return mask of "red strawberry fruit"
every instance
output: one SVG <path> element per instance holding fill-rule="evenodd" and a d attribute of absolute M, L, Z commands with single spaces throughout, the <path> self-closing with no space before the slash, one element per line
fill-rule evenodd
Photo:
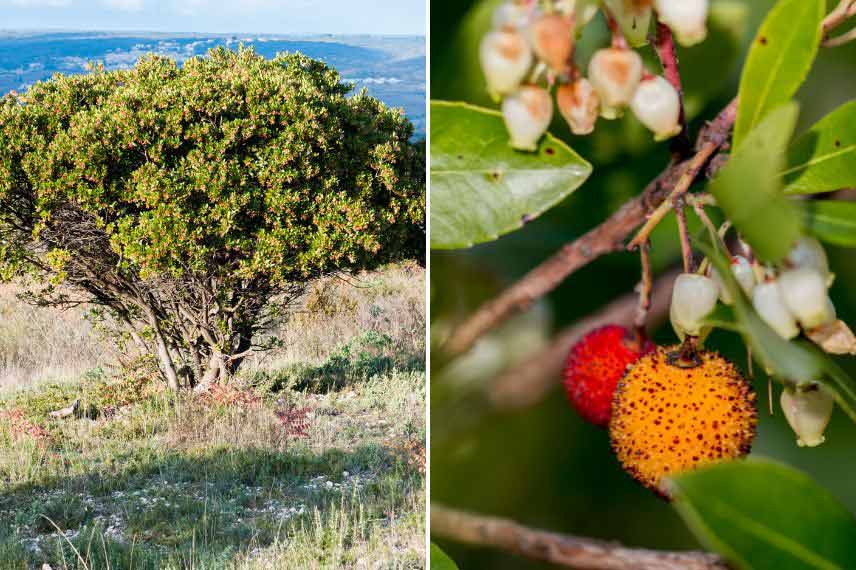
<path fill-rule="evenodd" d="M 572 347 L 567 358 L 564 371 L 564 387 L 570 403 L 585 420 L 604 428 L 609 425 L 613 395 L 619 381 L 629 365 L 634 364 L 639 358 L 655 349 L 655 345 L 648 340 L 640 341 L 624 327 L 617 325 L 606 325 L 588 333 Z"/>

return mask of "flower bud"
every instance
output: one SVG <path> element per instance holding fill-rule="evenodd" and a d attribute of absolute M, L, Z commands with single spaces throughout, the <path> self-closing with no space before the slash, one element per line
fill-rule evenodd
<path fill-rule="evenodd" d="M 519 33 L 512 31 L 504 30 L 490 32 L 484 37 L 480 45 L 480 62 L 490 92 L 495 95 L 503 95 L 514 91 L 524 79 L 532 63 L 533 58 L 531 50 L 525 38 Z"/>
<path fill-rule="evenodd" d="M 732 257 L 730 268 L 734 277 L 746 295 L 751 299 L 753 290 L 756 283 L 754 272 L 750 263 L 745 257 L 738 255 Z M 720 298 L 722 302 L 728 305 L 732 305 L 734 301 L 730 293 L 726 288 L 723 280 L 715 269 L 711 270 L 711 278 L 717 283 L 720 288 Z"/>
<path fill-rule="evenodd" d="M 787 388 L 783 391 L 780 402 L 786 418 L 791 427 L 798 437 L 797 442 L 799 446 L 815 447 L 823 443 L 825 439 L 823 433 L 830 420 L 834 405 L 834 398 L 821 384 L 812 384 L 806 387 Z"/>
<path fill-rule="evenodd" d="M 706 276 L 689 273 L 685 273 L 678 276 L 674 283 L 670 311 L 670 317 L 672 325 L 676 333 L 682 340 L 686 335 L 701 336 L 705 333 L 703 319 L 712 312 L 716 305 L 719 293 L 719 289 L 714 281 Z"/>
<path fill-rule="evenodd" d="M 756 285 L 753 291 L 753 306 L 763 321 L 767 323 L 777 334 L 786 339 L 794 338 L 800 333 L 794 316 L 786 306 L 782 297 L 777 281 L 769 281 Z"/>
<path fill-rule="evenodd" d="M 685 46 L 691 46 L 699 43 L 704 40 L 707 34 L 707 28 L 706 24 L 709 8 L 709 0 L 655 0 L 655 6 L 660 21 L 665 24 L 671 29 L 679 43 Z"/>
<path fill-rule="evenodd" d="M 614 18 L 627 42 L 635 48 L 646 44 L 652 13 L 652 0 L 604 0 L 606 7 Z"/>
<path fill-rule="evenodd" d="M 628 106 L 631 101 L 642 76 L 643 67 L 641 58 L 637 52 L 628 49 L 614 48 L 606 48 L 597 51 L 590 60 L 588 77 L 600 97 L 603 109 L 609 115 L 613 114 L 608 112 Z"/>
<path fill-rule="evenodd" d="M 574 25 L 573 17 L 552 13 L 540 17 L 530 26 L 529 33 L 530 40 L 536 55 L 539 59 L 547 63 L 552 70 L 558 73 L 562 73 L 568 68 L 574 47 L 573 29 Z"/>
<path fill-rule="evenodd" d="M 502 112 L 505 123 L 510 135 L 510 143 L 513 148 L 534 151 L 540 138 L 546 131 L 552 118 L 553 106 L 550 96 L 546 90 L 535 86 L 523 86 L 517 91 L 503 100 L 502 107 Z"/>
<path fill-rule="evenodd" d="M 593 130 L 598 117 L 600 100 L 597 93 L 589 81 L 583 77 L 570 84 L 562 85 L 558 88 L 556 96 L 558 109 L 567 122 L 572 132 L 578 135 L 590 134 Z"/>
<path fill-rule="evenodd" d="M 529 9 L 526 5 L 514 1 L 505 2 L 497 7 L 493 14 L 492 20 L 494 29 L 511 31 L 521 29 L 527 26 L 530 14 Z"/>
<path fill-rule="evenodd" d="M 784 271 L 780 274 L 778 281 L 783 300 L 790 311 L 797 319 L 804 329 L 810 329 L 835 321 L 835 311 L 828 294 L 826 284 L 822 275 L 817 270 L 809 268 L 802 268 Z"/>
<path fill-rule="evenodd" d="M 663 140 L 674 136 L 682 130 L 679 123 L 680 111 L 680 98 L 674 87 L 664 77 L 656 76 L 641 81 L 631 101 L 631 108 L 638 119 L 649 129 L 654 133 L 657 140 Z"/>
<path fill-rule="evenodd" d="M 786 260 L 789 265 L 795 268 L 807 268 L 814 269 L 820 272 L 828 286 L 832 284 L 834 277 L 830 274 L 827 256 L 823 247 L 817 239 L 810 237 L 802 237 L 794 246 L 789 253 Z"/>

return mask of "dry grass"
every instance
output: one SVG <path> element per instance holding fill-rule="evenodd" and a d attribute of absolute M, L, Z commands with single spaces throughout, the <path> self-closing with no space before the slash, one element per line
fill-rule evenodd
<path fill-rule="evenodd" d="M 321 363 L 343 344 L 355 337 L 372 331 L 388 336 L 392 342 L 394 351 L 421 356 L 425 351 L 424 269 L 413 263 L 403 263 L 345 278 L 333 277 L 320 280 L 312 285 L 284 322 L 271 334 L 282 341 L 282 347 L 247 359 L 244 370 L 279 369 L 295 363 L 314 364 Z M 0 389 L 11 387 L 26 387 L 37 383 L 73 380 L 90 370 L 111 367 L 117 360 L 113 344 L 102 338 L 85 318 L 86 310 L 82 308 L 61 311 L 28 305 L 17 298 L 20 289 L 13 285 L 0 285 Z"/>
<path fill-rule="evenodd" d="M 115 358 L 112 347 L 101 341 L 91 326 L 85 319 L 85 309 L 80 308 L 61 311 L 28 305 L 16 297 L 22 290 L 14 285 L 0 284 L 0 388 L 27 386 L 39 381 L 62 381 L 74 379 L 87 371 L 104 365 Z"/>

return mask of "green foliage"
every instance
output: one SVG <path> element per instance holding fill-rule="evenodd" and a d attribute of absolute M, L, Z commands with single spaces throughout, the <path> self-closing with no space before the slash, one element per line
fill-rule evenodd
<path fill-rule="evenodd" d="M 0 103 L 0 275 L 30 274 L 48 287 L 33 287 L 33 301 L 46 304 L 73 304 L 81 293 L 84 300 L 103 307 L 148 352 L 155 353 L 172 388 L 179 388 L 181 377 L 209 382 L 235 371 L 251 348 L 254 334 L 277 316 L 277 309 L 297 297 L 308 280 L 334 272 L 372 268 L 402 257 L 421 257 L 424 247 L 425 158 L 423 144 L 411 144 L 412 126 L 401 114 L 362 92 L 352 95 L 335 70 L 300 54 L 285 54 L 269 61 L 246 48 L 235 51 L 218 48 L 183 63 L 152 55 L 142 59 L 131 69 L 55 78 L 32 86 L 24 95 L 9 94 Z"/>
<path fill-rule="evenodd" d="M 781 170 L 784 159 L 784 150 L 793 132 L 797 118 L 798 108 L 795 103 L 788 103 L 771 112 L 749 135 L 744 145 L 736 149 L 727 164 L 710 185 L 710 191 L 716 198 L 719 205 L 759 258 L 768 261 L 777 261 L 785 256 L 801 233 L 801 220 L 794 204 L 785 198 L 781 191 L 781 178 L 777 175 Z"/>
<path fill-rule="evenodd" d="M 430 570 L 458 570 L 458 566 L 454 562 L 439 546 L 432 542 L 430 545 Z"/>
<path fill-rule="evenodd" d="M 856 538 L 856 518 L 827 491 L 801 472 L 769 460 L 750 460 L 743 462 L 722 463 L 702 470 L 681 475 L 672 480 L 676 496 L 675 507 L 701 542 L 721 555 L 738 570 L 759 570 L 773 568 L 784 570 L 842 570 L 853 567 Z"/>
<path fill-rule="evenodd" d="M 856 159 L 856 133 L 852 127 L 856 122 L 856 101 L 852 101 L 837 108 L 822 119 L 794 141 L 787 154 L 787 167 L 784 171 L 785 192 L 789 194 L 805 194 L 825 192 L 856 186 L 856 170 L 853 166 Z"/>
<path fill-rule="evenodd" d="M 524 153 L 513 150 L 508 144 L 501 114 L 465 104 L 433 101 L 431 105 L 432 136 L 431 153 L 432 200 L 431 213 L 431 247 L 441 249 L 468 247 L 474 244 L 494 240 L 500 236 L 521 227 L 572 193 L 587 179 L 591 172 L 591 166 L 563 142 L 549 135 L 543 138 L 536 153 Z"/>
<path fill-rule="evenodd" d="M 733 145 L 738 150 L 752 131 L 759 125 L 770 112 L 791 99 L 807 76 L 819 48 L 821 39 L 821 24 L 826 12 L 826 0 L 780 0 L 769 13 L 758 31 L 745 63 L 738 93 L 739 101 L 738 113 L 733 135 Z"/>
<path fill-rule="evenodd" d="M 249 49 L 231 51 L 220 48 L 179 65 L 174 60 L 156 56 L 143 57 L 133 69 L 55 78 L 35 85 L 23 95 L 6 95 L 0 108 L 0 197 L 25 207 L 14 195 L 20 185 L 27 188 L 34 201 L 30 213 L 39 219 L 38 228 L 47 230 L 59 214 L 71 209 L 103 230 L 125 267 L 133 267 L 143 278 L 165 274 L 178 275 L 215 266 L 248 279 L 262 274 L 274 281 L 304 279 L 334 270 L 373 266 L 405 253 L 412 256 L 418 249 L 418 230 L 422 227 L 424 188 L 420 150 L 408 142 L 413 129 L 405 117 L 362 92 L 350 98 L 337 72 L 298 53 L 266 60 Z"/>
<path fill-rule="evenodd" d="M 848 247 L 856 247 L 856 202 L 815 200 L 809 202 L 804 206 L 805 222 L 807 230 L 819 239 L 836 245 Z"/>

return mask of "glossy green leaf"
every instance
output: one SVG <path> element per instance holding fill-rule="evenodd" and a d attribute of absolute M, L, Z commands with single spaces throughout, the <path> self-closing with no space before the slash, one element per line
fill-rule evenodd
<path fill-rule="evenodd" d="M 763 22 L 753 42 L 745 63 L 739 89 L 739 107 L 733 137 L 734 147 L 739 149 L 744 141 L 772 110 L 791 99 L 807 76 L 818 50 L 821 39 L 821 23 L 825 15 L 826 0 L 779 0 Z"/>
<path fill-rule="evenodd" d="M 795 140 L 787 154 L 787 167 L 784 172 L 785 192 L 791 194 L 799 194 L 828 192 L 856 186 L 856 106 L 856 101 L 851 101 L 833 111 Z"/>
<path fill-rule="evenodd" d="M 670 480 L 675 498 L 674 507 L 700 541 L 710 549 L 717 552 L 738 570 L 845 570 L 853 568 L 856 563 L 856 519 L 835 497 L 804 474 L 790 467 L 765 459 L 751 459 L 746 461 L 722 463 L 697 471 L 684 474 Z"/>
<path fill-rule="evenodd" d="M 809 201 L 804 208 L 805 222 L 808 231 L 821 240 L 836 245 L 848 247 L 856 247 L 856 202 L 834 201 Z"/>
<path fill-rule="evenodd" d="M 777 175 L 781 170 L 784 160 L 784 150 L 792 134 L 797 120 L 798 108 L 795 103 L 787 103 L 770 113 L 747 137 L 746 144 L 736 150 L 727 164 L 711 184 L 710 188 L 727 217 L 751 246 L 758 257 L 766 261 L 774 262 L 784 257 L 801 234 L 801 220 L 796 205 L 785 197 L 781 190 L 781 177 Z"/>
<path fill-rule="evenodd" d="M 548 135 L 543 138 L 535 153 L 515 151 L 508 145 L 508 137 L 501 115 L 496 112 L 461 103 L 432 101 L 431 107 L 431 247 L 437 249 L 461 248 L 488 241 L 519 228 L 568 196 L 586 180 L 592 171 L 592 166 L 560 140 Z"/>
<path fill-rule="evenodd" d="M 748 346 L 752 348 L 753 357 L 776 379 L 796 383 L 823 382 L 835 396 L 837 404 L 856 422 L 856 383 L 837 365 L 833 359 L 810 342 L 802 340 L 788 341 L 782 338 L 761 319 L 729 269 L 729 264 L 723 252 L 701 242 L 698 247 L 702 250 L 723 278 L 723 282 L 734 300 L 733 315 L 719 309 L 709 319 L 723 328 L 740 332 Z"/>
<path fill-rule="evenodd" d="M 430 570 L 458 570 L 458 567 L 455 563 L 442 549 L 432 542 L 430 546 Z"/>

